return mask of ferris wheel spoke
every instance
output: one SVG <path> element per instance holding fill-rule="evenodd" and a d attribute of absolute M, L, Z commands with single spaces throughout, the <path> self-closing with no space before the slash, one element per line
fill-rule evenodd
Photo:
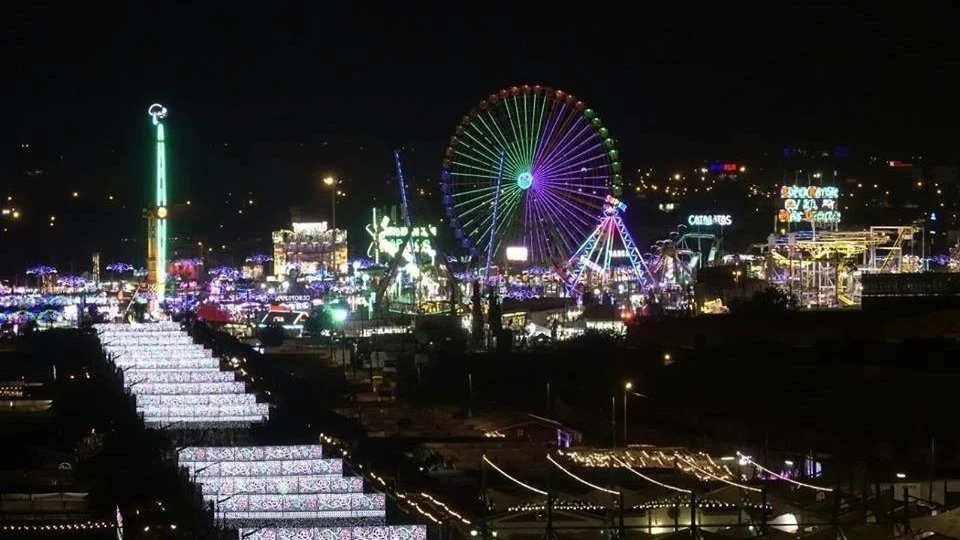
<path fill-rule="evenodd" d="M 575 139 L 584 127 L 589 128 L 589 123 L 581 116 L 577 115 L 575 109 L 563 105 L 555 110 L 557 116 L 551 130 L 551 135 L 548 140 L 548 144 L 543 147 L 538 155 L 538 168 L 549 167 L 549 163 L 554 159 L 558 152 L 562 152 L 571 139 Z"/>
<path fill-rule="evenodd" d="M 558 238 L 564 246 L 558 246 L 565 250 L 567 254 L 572 253 L 572 249 L 581 241 L 578 237 L 582 236 L 579 225 L 571 222 L 564 216 L 562 208 L 545 198 L 538 198 L 537 203 L 540 213 L 544 218 L 541 227 L 542 236 L 549 237 Z"/>
<path fill-rule="evenodd" d="M 466 222 L 464 218 L 480 213 L 484 210 L 488 208 L 488 204 L 489 198 L 485 197 L 476 197 L 467 201 L 462 201 L 456 204 L 461 221 Z"/>
<path fill-rule="evenodd" d="M 486 113 L 487 119 L 482 115 L 478 115 L 477 119 L 482 130 L 492 142 L 492 146 L 499 147 L 499 150 L 490 150 L 494 158 L 492 163 L 499 164 L 500 156 L 501 151 L 505 154 L 505 165 L 513 169 L 521 168 L 522 164 L 517 161 L 517 155 L 500 126 L 502 122 L 498 122 L 492 111 L 488 110 Z"/>
<path fill-rule="evenodd" d="M 549 176 L 547 181 L 552 183 L 556 182 L 567 183 L 571 181 L 579 181 L 584 182 L 589 181 L 590 185 L 595 185 L 599 182 L 604 184 L 609 178 L 610 172 L 605 163 L 598 163 L 594 160 L 588 161 L 584 160 L 579 162 L 567 163 L 562 169 L 558 168 Z"/>
<path fill-rule="evenodd" d="M 518 213 L 523 196 L 522 190 L 517 188 L 505 195 L 505 200 L 501 200 L 501 211 L 504 215 L 501 219 L 498 215 L 498 221 L 496 231 L 493 237 L 495 242 L 494 251 L 498 251 L 500 247 L 508 236 L 509 230 L 515 219 L 519 217 Z M 519 228 L 514 227 L 515 230 Z"/>
<path fill-rule="evenodd" d="M 552 146 L 553 140 L 557 133 L 556 127 L 559 121 L 561 115 L 555 112 L 566 105 L 560 104 L 551 101 L 549 109 L 546 113 L 547 116 L 545 120 L 541 120 L 538 131 L 538 138 L 534 153 L 534 169 L 542 161 L 542 157 L 547 153 L 547 149 Z"/>
<path fill-rule="evenodd" d="M 551 117 L 545 125 L 542 138 L 543 142 L 538 149 L 534 161 L 535 165 L 534 167 L 540 174 L 544 174 L 545 170 L 545 166 L 551 159 L 557 147 L 563 145 L 565 140 L 571 135 L 570 124 L 570 114 L 571 109 L 564 103 L 559 103 L 554 106 L 549 113 Z"/>
<path fill-rule="evenodd" d="M 498 168 L 500 157 L 500 150 L 497 150 L 493 147 L 498 146 L 491 138 L 491 134 L 479 128 L 479 124 L 477 129 L 464 132 L 463 136 L 470 140 L 473 144 L 466 145 L 470 151 L 469 153 L 460 154 L 465 158 L 470 159 L 494 171 Z"/>
<path fill-rule="evenodd" d="M 596 210 L 590 215 L 598 216 L 607 192 L 598 190 L 597 186 L 592 186 L 574 189 L 564 186 L 555 188 L 556 194 L 562 198 L 576 200 L 578 204 L 590 206 L 590 210 Z"/>
<path fill-rule="evenodd" d="M 601 163 L 606 164 L 606 160 L 603 154 L 603 144 L 596 142 L 592 142 L 586 139 L 569 148 L 559 157 L 552 159 L 550 163 L 544 167 L 550 177 L 563 174 L 573 170 L 581 170 L 585 168 L 589 165 L 596 167 L 596 163 Z"/>
<path fill-rule="evenodd" d="M 501 231 L 505 223 L 509 222 L 512 215 L 515 210 L 517 200 L 521 194 L 519 189 L 513 189 L 501 194 L 500 208 L 497 212 L 497 223 L 493 222 L 494 214 L 493 209 L 488 213 L 483 215 L 479 220 L 471 220 L 471 223 L 476 223 L 476 231 L 478 231 L 480 241 L 476 243 L 486 248 L 491 241 L 491 230 L 494 230 L 492 238 L 495 250 L 498 243 L 503 236 Z"/>
<path fill-rule="evenodd" d="M 549 153 L 543 157 L 539 168 L 548 174 L 559 165 L 565 162 L 576 160 L 576 149 L 585 142 L 589 143 L 589 139 L 593 134 L 592 128 L 585 120 L 576 125 L 570 126 L 570 130 L 562 140 L 555 146 L 549 149 Z M 598 142 L 598 147 L 603 147 Z"/>
<path fill-rule="evenodd" d="M 574 219 L 586 228 L 591 228 L 595 223 L 598 216 L 590 212 L 581 201 L 568 198 L 555 193 L 544 193 L 544 201 L 549 205 L 556 215 L 564 216 L 564 219 Z"/>

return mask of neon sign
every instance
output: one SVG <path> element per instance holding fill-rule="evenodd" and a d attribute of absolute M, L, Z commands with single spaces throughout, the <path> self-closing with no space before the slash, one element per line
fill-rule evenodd
<path fill-rule="evenodd" d="M 710 172 L 717 173 L 734 173 L 741 172 L 741 167 L 739 164 L 731 162 L 712 162 L 709 166 Z"/>
<path fill-rule="evenodd" d="M 778 221 L 785 223 L 797 223 L 805 221 L 815 224 L 835 224 L 840 222 L 841 214 L 838 210 L 839 189 L 834 186 L 782 186 L 780 195 L 783 200 L 783 206 L 778 212 Z"/>
<path fill-rule="evenodd" d="M 688 225 L 693 226 L 703 226 L 707 227 L 716 226 L 728 226 L 732 225 L 732 216 L 728 215 L 689 215 L 687 221 Z"/>
<path fill-rule="evenodd" d="M 610 206 L 614 208 L 618 211 L 622 212 L 626 210 L 626 204 L 614 197 L 607 195 L 605 198 L 605 203 Z"/>

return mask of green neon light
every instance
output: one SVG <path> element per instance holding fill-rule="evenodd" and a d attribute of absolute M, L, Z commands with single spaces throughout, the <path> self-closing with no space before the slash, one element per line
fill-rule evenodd
<path fill-rule="evenodd" d="M 158 103 L 150 106 L 148 112 L 156 129 L 156 166 L 155 175 L 156 197 L 155 216 L 157 220 L 155 231 L 156 265 L 156 298 L 158 303 L 164 301 L 166 289 L 167 239 L 167 191 L 165 133 L 164 124 L 160 121 L 167 116 L 167 109 Z"/>

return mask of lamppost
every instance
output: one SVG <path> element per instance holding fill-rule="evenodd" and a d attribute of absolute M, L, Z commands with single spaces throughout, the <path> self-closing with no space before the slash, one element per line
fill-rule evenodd
<path fill-rule="evenodd" d="M 647 396 L 633 391 L 633 384 L 630 380 L 624 383 L 623 400 L 623 427 L 624 447 L 628 447 L 628 431 L 627 414 L 628 396 L 631 395 L 643 398 L 647 398 Z"/>
<path fill-rule="evenodd" d="M 336 215 L 336 203 L 338 192 L 338 184 L 341 182 L 332 176 L 327 176 L 322 179 L 323 184 L 331 189 L 331 246 L 333 258 L 333 270 L 332 274 L 336 272 L 339 266 L 337 246 Z"/>
<path fill-rule="evenodd" d="M 631 391 L 633 387 L 633 382 L 628 381 L 624 384 L 623 401 L 623 435 L 624 447 L 628 447 L 628 426 L 627 407 L 628 403 L 627 394 Z"/>
<path fill-rule="evenodd" d="M 331 189 L 331 229 L 336 229 L 336 204 L 338 180 L 331 176 L 327 176 L 323 178 L 323 184 Z"/>

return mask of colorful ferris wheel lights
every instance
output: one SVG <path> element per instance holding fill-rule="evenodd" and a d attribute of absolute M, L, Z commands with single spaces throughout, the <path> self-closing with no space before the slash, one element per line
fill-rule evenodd
<path fill-rule="evenodd" d="M 503 89 L 484 99 L 462 120 L 449 144 L 443 164 L 443 198 L 448 218 L 463 246 L 475 256 L 487 253 L 489 258 L 498 258 L 503 246 L 526 246 L 531 262 L 550 262 L 567 259 L 589 234 L 602 210 L 606 196 L 619 195 L 621 182 L 619 158 L 612 138 L 595 113 L 569 93 L 537 85 Z"/>

